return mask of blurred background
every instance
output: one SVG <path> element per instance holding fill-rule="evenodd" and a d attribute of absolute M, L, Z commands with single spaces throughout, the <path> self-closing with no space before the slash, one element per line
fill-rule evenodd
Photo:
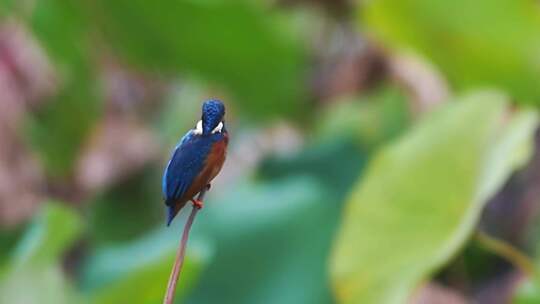
<path fill-rule="evenodd" d="M 220 97 L 227 106 L 226 122 L 231 137 L 228 158 L 194 224 L 176 303 L 293 304 L 360 303 L 540 303 L 540 220 L 540 158 L 537 109 L 540 102 L 540 3 L 532 0 L 364 0 L 155 0 L 0 0 L 0 304 L 67 303 L 161 303 L 187 213 L 187 207 L 168 229 L 165 225 L 165 210 L 161 197 L 161 174 L 176 142 L 198 121 L 203 100 Z"/>

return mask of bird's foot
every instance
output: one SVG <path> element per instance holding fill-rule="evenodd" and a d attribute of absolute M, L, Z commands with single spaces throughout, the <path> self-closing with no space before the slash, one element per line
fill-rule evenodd
<path fill-rule="evenodd" d="M 197 199 L 192 199 L 191 201 L 193 205 L 193 207 L 194 207 L 198 209 L 202 209 L 203 207 L 203 202 Z"/>

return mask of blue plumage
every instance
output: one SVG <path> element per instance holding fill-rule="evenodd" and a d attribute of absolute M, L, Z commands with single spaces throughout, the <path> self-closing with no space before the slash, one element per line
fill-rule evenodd
<path fill-rule="evenodd" d="M 228 136 L 223 122 L 224 108 L 222 103 L 215 100 L 204 102 L 203 109 L 202 120 L 198 123 L 196 128 L 190 131 L 182 138 L 172 154 L 172 156 L 164 172 L 162 183 L 162 190 L 164 199 L 168 209 L 168 213 L 167 224 L 169 225 L 176 214 L 183 205 L 204 188 L 215 176 L 222 166 L 225 156 L 225 150 L 228 140 Z M 224 148 L 216 150 L 220 143 L 224 143 Z"/>
<path fill-rule="evenodd" d="M 163 196 L 167 205 L 169 205 L 167 202 L 168 198 L 169 200 L 173 197 L 173 193 L 168 190 L 172 187 L 174 187 L 173 183 L 175 178 L 173 173 L 169 175 L 169 169 L 175 157 L 181 148 L 181 146 L 190 140 L 193 136 L 194 130 L 190 130 L 182 137 L 180 141 L 176 146 L 171 155 L 171 158 L 168 163 L 165 169 L 164 174 L 162 180 L 162 190 Z"/>
<path fill-rule="evenodd" d="M 225 108 L 223 104 L 218 100 L 210 100 L 205 102 L 203 106 L 202 115 L 201 119 L 202 121 L 203 132 L 208 135 L 222 120 L 225 113 Z"/>
<path fill-rule="evenodd" d="M 183 196 L 195 178 L 201 171 L 212 146 L 213 141 L 205 138 L 190 135 L 191 131 L 186 134 L 187 139 L 182 141 L 179 146 L 176 147 L 172 157 L 165 171 L 163 179 L 163 193 L 166 205 L 170 205 L 176 200 Z"/>

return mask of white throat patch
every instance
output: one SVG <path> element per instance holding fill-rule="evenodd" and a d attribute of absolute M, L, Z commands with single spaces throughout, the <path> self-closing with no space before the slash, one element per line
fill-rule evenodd
<path fill-rule="evenodd" d="M 218 132 L 221 133 L 223 126 L 223 122 L 220 122 L 212 131 L 211 133 L 214 134 Z"/>
<path fill-rule="evenodd" d="M 194 131 L 194 134 L 199 135 L 203 134 L 202 120 L 199 120 Z"/>
<path fill-rule="evenodd" d="M 199 135 L 203 134 L 203 124 L 202 120 L 199 120 L 195 127 L 194 132 L 195 135 Z M 212 130 L 211 134 L 220 133 L 222 132 L 223 126 L 223 122 L 221 122 Z"/>

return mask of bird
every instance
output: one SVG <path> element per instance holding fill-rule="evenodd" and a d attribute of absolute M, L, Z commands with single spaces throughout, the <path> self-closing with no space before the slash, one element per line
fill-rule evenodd
<path fill-rule="evenodd" d="M 203 208 L 203 203 L 195 198 L 197 194 L 206 189 L 210 188 L 211 181 L 217 176 L 225 162 L 229 137 L 224 121 L 225 107 L 221 100 L 211 99 L 203 103 L 201 119 L 196 123 L 195 127 L 187 132 L 181 139 L 174 149 L 164 171 L 162 182 L 163 199 L 167 209 L 167 226 L 169 226 L 176 215 L 190 200 L 193 204 L 193 208 Z"/>

